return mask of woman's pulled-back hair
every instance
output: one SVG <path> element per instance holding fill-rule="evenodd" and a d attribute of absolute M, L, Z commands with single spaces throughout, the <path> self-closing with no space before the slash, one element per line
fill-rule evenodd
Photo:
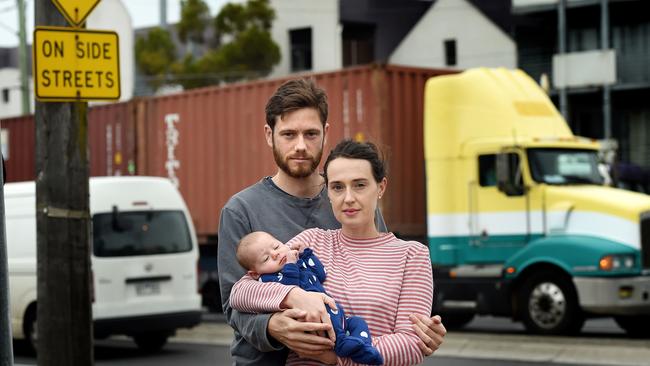
<path fill-rule="evenodd" d="M 266 115 L 266 122 L 273 131 L 278 116 L 282 118 L 285 114 L 303 108 L 313 108 L 317 110 L 322 124 L 325 126 L 328 116 L 328 109 L 327 96 L 325 92 L 315 84 L 314 80 L 302 78 L 290 80 L 281 85 L 271 97 L 268 101 L 265 109 Z"/>
<path fill-rule="evenodd" d="M 338 143 L 334 149 L 330 153 L 324 165 L 324 174 L 326 185 L 328 181 L 327 169 L 330 162 L 338 158 L 359 159 L 368 161 L 370 163 L 373 176 L 377 183 L 381 182 L 384 177 L 385 179 L 387 172 L 387 165 L 384 160 L 383 155 L 377 147 L 376 145 L 370 142 L 357 142 L 350 139 L 345 139 Z"/>

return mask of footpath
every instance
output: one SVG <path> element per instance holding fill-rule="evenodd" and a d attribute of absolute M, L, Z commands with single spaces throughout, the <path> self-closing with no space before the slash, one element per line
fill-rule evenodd
<path fill-rule="evenodd" d="M 512 360 L 542 362 L 549 364 L 559 363 L 564 364 L 592 365 L 650 366 L 650 340 L 619 339 L 601 338 L 549 337 L 528 335 L 496 334 L 482 334 L 466 332 L 450 332 L 445 338 L 444 344 L 435 354 L 439 356 L 449 357 Z M 213 315 L 211 319 L 190 330 L 179 330 L 171 342 L 208 344 L 222 346 L 229 346 L 233 338 L 233 333 L 231 329 L 223 320 L 223 315 Z"/>

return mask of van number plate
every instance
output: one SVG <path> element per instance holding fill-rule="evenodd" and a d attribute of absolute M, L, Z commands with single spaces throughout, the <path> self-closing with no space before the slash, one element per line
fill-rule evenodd
<path fill-rule="evenodd" d="M 160 283 L 158 282 L 141 282 L 135 284 L 136 294 L 139 296 L 144 296 L 155 295 L 160 294 Z"/>

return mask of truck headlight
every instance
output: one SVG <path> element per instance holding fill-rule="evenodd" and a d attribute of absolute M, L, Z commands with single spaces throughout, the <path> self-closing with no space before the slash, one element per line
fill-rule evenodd
<path fill-rule="evenodd" d="M 633 255 L 606 255 L 600 259 L 599 264 L 599 268 L 604 271 L 609 271 L 628 270 L 634 267 L 635 260 Z"/>

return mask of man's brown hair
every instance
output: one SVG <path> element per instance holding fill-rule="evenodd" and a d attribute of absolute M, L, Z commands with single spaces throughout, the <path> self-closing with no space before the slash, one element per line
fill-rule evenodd
<path fill-rule="evenodd" d="M 325 126 L 328 115 L 328 109 L 327 96 L 323 89 L 319 88 L 312 79 L 301 78 L 290 80 L 282 84 L 271 97 L 268 101 L 265 109 L 266 115 L 266 122 L 273 131 L 277 116 L 281 118 L 287 113 L 304 108 L 313 108 L 317 110 L 322 124 Z"/>

